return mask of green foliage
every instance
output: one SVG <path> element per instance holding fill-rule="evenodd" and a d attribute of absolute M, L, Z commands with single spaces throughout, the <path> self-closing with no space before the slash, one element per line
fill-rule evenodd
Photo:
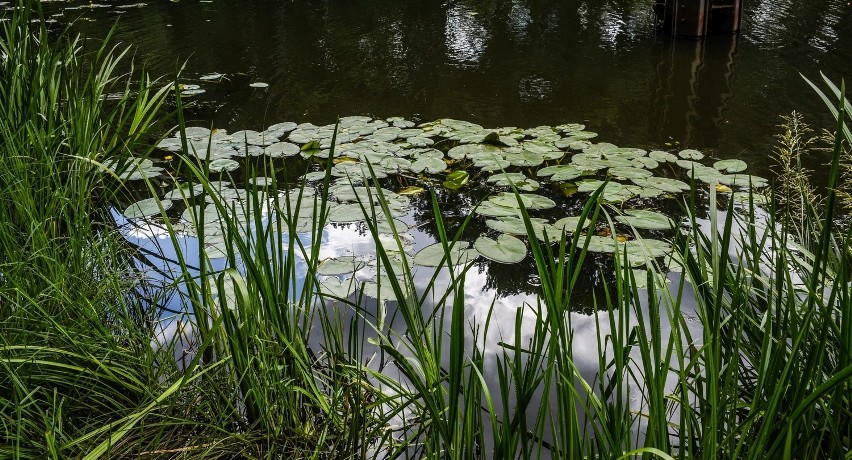
<path fill-rule="evenodd" d="M 691 213 L 689 230 L 678 234 L 672 263 L 683 273 L 671 287 L 653 261 L 637 272 L 626 244 L 582 230 L 601 221 L 613 229 L 621 215 L 610 216 L 605 197 L 612 182 L 598 183 L 579 215 L 547 227 L 529 216 L 528 207 L 550 207 L 541 197 L 520 193 L 513 178 L 505 179 L 513 190 L 482 206 L 507 208 L 522 223 L 541 284 L 537 302 L 516 306 L 514 328 L 494 338 L 494 306 L 474 322 L 463 290 L 472 262 L 462 235 L 473 213 L 453 231 L 446 227 L 435 190 L 431 191 L 432 214 L 440 241 L 425 254 L 428 280 L 416 279 L 394 221 L 393 199 L 378 183 L 376 169 L 366 163 L 374 187 L 352 187 L 351 200 L 368 216 L 367 229 L 377 243 L 388 228 L 395 237 L 376 248 L 380 270 L 373 297 L 395 299 L 395 317 L 387 318 L 385 303 L 371 304 L 363 293 L 340 285 L 327 289 L 322 275 L 347 268 L 320 265 L 319 242 L 331 208 L 328 193 L 334 161 L 333 138 L 319 195 L 278 185 L 270 163 L 263 201 L 255 184 L 241 208 L 217 196 L 208 165 L 188 149 L 180 95 L 176 94 L 182 147 L 176 155 L 188 174 L 181 190 L 204 189 L 212 201 L 199 200 L 198 217 L 215 208 L 219 229 L 198 225 L 198 251 L 220 234 L 229 268 L 215 272 L 207 259 L 194 268 L 178 250 L 176 284 L 187 287 L 182 299 L 192 310 L 171 318 L 176 334 L 164 338 L 165 318 L 145 307 L 145 281 L 131 270 L 130 252 L 112 232 L 101 209 L 119 179 L 101 165 L 145 150 L 140 142 L 154 129 L 166 93 L 144 78 L 132 88 L 115 74 L 120 56 L 105 49 L 83 56 L 75 39 L 49 37 L 21 8 L 5 26 L 0 48 L 7 57 L 0 67 L 0 123 L 0 390 L 0 456 L 15 458 L 177 457 L 182 458 L 453 458 L 844 458 L 851 443 L 852 324 L 849 233 L 835 226 L 844 142 L 852 140 L 844 123 L 849 110 L 842 87 L 819 93 L 837 115 L 829 191 L 820 209 L 813 200 L 800 200 L 798 235 L 789 226 L 792 210 L 764 213 L 751 202 L 743 209 L 732 198 L 724 206 L 710 186 L 709 233 Z M 586 381 L 575 358 L 575 336 L 573 307 L 589 247 L 605 245 L 613 250 L 616 275 L 596 300 L 596 377 Z M 505 237 L 477 243 L 497 260 L 518 261 L 523 241 Z M 632 225 L 668 226 L 664 218 L 630 211 Z M 389 357 L 393 372 L 364 363 L 375 352 Z M 178 235 L 161 202 L 154 201 L 176 247 Z M 659 242 L 637 239 L 629 243 L 652 251 Z M 445 170 L 441 160 L 422 164 L 424 170 Z M 122 98 L 106 103 L 118 84 Z"/>

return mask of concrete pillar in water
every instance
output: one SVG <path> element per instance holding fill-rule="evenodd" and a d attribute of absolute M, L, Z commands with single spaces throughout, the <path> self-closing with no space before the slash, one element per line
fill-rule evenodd
<path fill-rule="evenodd" d="M 678 37 L 700 39 L 708 35 L 719 34 L 736 34 L 740 28 L 742 12 L 742 0 L 655 0 L 654 10 L 658 26 L 663 34 Z"/>

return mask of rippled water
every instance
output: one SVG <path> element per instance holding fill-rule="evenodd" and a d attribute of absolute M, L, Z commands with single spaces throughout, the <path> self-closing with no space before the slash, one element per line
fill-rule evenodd
<path fill-rule="evenodd" d="M 130 8 L 85 8 L 66 10 L 60 19 L 78 18 L 77 28 L 90 37 L 103 36 L 113 21 L 118 20 L 116 39 L 135 47 L 137 60 L 154 75 L 171 76 L 181 67 L 187 80 L 212 72 L 227 74 L 227 81 L 202 85 L 208 91 L 197 98 L 196 118 L 229 129 L 255 128 L 279 120 L 311 121 L 318 124 L 332 122 L 337 115 L 368 114 L 382 117 L 459 118 L 491 126 L 526 126 L 583 121 L 606 141 L 637 147 L 660 147 L 668 143 L 715 151 L 720 158 L 744 158 L 765 171 L 779 115 L 798 109 L 818 125 L 827 121 L 827 113 L 798 74 L 818 79 L 821 70 L 836 81 L 852 72 L 852 9 L 846 1 L 746 0 L 743 29 L 740 36 L 716 36 L 703 41 L 665 39 L 655 35 L 650 1 L 448 1 L 440 3 L 400 2 L 387 0 L 202 2 L 185 1 L 157 2 Z M 254 81 L 270 83 L 266 90 L 248 87 Z"/>

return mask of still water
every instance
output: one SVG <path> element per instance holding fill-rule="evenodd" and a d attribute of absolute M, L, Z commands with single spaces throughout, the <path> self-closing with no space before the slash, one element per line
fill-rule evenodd
<path fill-rule="evenodd" d="M 460 118 L 487 126 L 534 126 L 583 121 L 605 141 L 633 147 L 658 148 L 670 144 L 713 151 L 720 158 L 743 158 L 766 174 L 779 117 L 795 109 L 803 112 L 814 125 L 825 126 L 826 111 L 798 74 L 817 79 L 821 71 L 834 80 L 852 75 L 852 8 L 846 0 L 745 0 L 742 33 L 738 36 L 714 36 L 703 41 L 666 39 L 655 35 L 651 1 L 612 0 L 403 2 L 387 0 L 324 1 L 180 1 L 107 7 L 53 6 L 60 22 L 77 18 L 76 28 L 89 37 L 102 37 L 117 21 L 116 40 L 134 47 L 136 60 L 152 74 L 172 78 L 179 68 L 186 82 L 213 72 L 227 75 L 226 81 L 201 84 L 207 92 L 196 97 L 195 116 L 204 123 L 232 130 L 257 128 L 282 120 L 326 124 L 343 115 L 402 116 L 426 121 L 444 117 Z M 268 82 L 268 89 L 250 88 L 252 82 Z"/>
<path fill-rule="evenodd" d="M 577 122 L 600 134 L 599 141 L 648 149 L 699 149 L 721 159 L 736 158 L 748 161 L 752 174 L 769 175 L 774 137 L 778 132 L 779 116 L 798 109 L 815 125 L 826 126 L 828 113 L 798 73 L 817 80 L 820 70 L 836 81 L 852 72 L 852 9 L 846 1 L 746 0 L 742 34 L 735 36 L 715 36 L 702 41 L 670 39 L 656 36 L 650 1 L 452 1 L 430 4 L 384 0 L 336 1 L 182 1 L 106 7 L 52 4 L 49 12 L 95 41 L 117 23 L 114 41 L 133 46 L 136 62 L 153 75 L 170 79 L 180 70 L 181 79 L 206 91 L 191 98 L 190 124 L 235 130 L 260 129 L 282 121 L 329 123 L 343 115 L 401 116 L 418 122 L 450 117 L 490 126 L 530 127 Z M 511 337 L 517 307 L 536 304 L 533 262 L 528 258 L 522 265 L 477 264 L 464 287 L 466 315 L 474 322 L 494 311 L 497 329 L 482 347 L 490 356 L 500 354 L 502 338 Z M 590 305 L 579 305 L 572 314 L 575 361 L 582 375 L 592 381 L 598 370 L 598 338 L 614 326 Z M 322 235 L 321 258 L 369 252 L 370 238 L 347 227 L 331 227 Z M 127 238 L 141 247 L 166 237 L 132 227 Z M 434 239 L 427 225 L 414 232 L 420 248 Z M 220 81 L 206 81 L 199 77 L 214 73 L 225 75 Z M 409 223 L 414 227 L 422 220 L 411 214 Z M 151 252 L 168 256 L 160 245 Z M 824 158 L 813 158 L 813 166 L 826 162 Z M 414 209 L 429 210 L 425 200 Z M 695 314 L 692 306 L 684 306 L 685 314 Z M 474 224 L 474 234 L 488 231 Z M 524 329 L 524 340 L 534 332 Z M 269 86 L 251 87 L 261 81 Z"/>

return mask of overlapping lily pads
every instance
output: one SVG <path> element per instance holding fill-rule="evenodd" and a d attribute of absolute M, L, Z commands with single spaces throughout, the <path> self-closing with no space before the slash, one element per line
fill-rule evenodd
<path fill-rule="evenodd" d="M 654 236 L 672 234 L 677 219 L 645 208 L 665 209 L 656 202 L 680 196 L 694 187 L 727 187 L 736 200 L 744 188 L 765 186 L 766 179 L 742 174 L 746 163 L 736 159 L 722 159 L 707 167 L 703 152 L 695 150 L 647 150 L 594 141 L 597 135 L 578 123 L 554 126 L 489 128 L 463 120 L 443 119 L 421 124 L 399 117 L 380 119 L 360 115 L 341 118 L 337 126 L 290 122 L 276 123 L 262 131 L 245 130 L 232 133 L 200 126 L 184 129 L 185 141 L 179 132 L 157 144 L 166 152 L 182 152 L 208 163 L 211 174 L 232 171 L 244 164 L 248 171 L 258 159 L 238 157 L 265 157 L 275 162 L 304 161 L 314 168 L 302 176 L 310 192 L 321 189 L 328 162 L 332 179 L 326 220 L 333 225 L 353 228 L 364 234 L 366 221 L 379 231 L 379 244 L 395 252 L 392 269 L 401 268 L 404 251 L 416 267 L 436 267 L 444 256 L 443 246 L 435 244 L 409 254 L 417 242 L 408 231 L 424 224 L 413 218 L 412 203 L 424 199 L 416 196 L 433 188 L 439 198 L 463 201 L 488 228 L 470 247 L 470 242 L 460 241 L 450 254 L 454 265 L 469 263 L 481 255 L 492 262 L 517 263 L 527 258 L 527 226 L 521 218 L 520 200 L 529 215 L 532 234 L 547 245 L 581 229 L 590 234 L 590 252 L 618 254 L 633 266 L 664 255 L 672 248 L 665 241 L 649 238 L 641 233 L 654 230 Z M 355 289 L 356 282 L 335 277 L 375 267 L 361 258 L 343 256 L 321 262 L 317 274 L 324 278 L 319 289 L 347 296 Z M 218 184 L 213 195 L 224 204 L 252 207 L 249 194 L 268 190 L 273 177 L 245 178 L 233 174 L 246 184 Z M 624 210 L 613 215 L 617 235 L 610 235 L 602 221 L 593 227 L 575 215 L 589 195 L 602 187 L 601 200 Z M 210 205 L 202 216 L 194 206 L 183 213 L 190 227 L 218 225 L 223 217 Z M 313 230 L 315 213 L 303 208 L 298 217 L 281 215 L 288 231 L 303 232 Z M 202 190 L 176 188 L 163 196 L 180 204 Z M 387 292 L 381 272 L 364 286 L 364 293 L 371 296 L 378 281 L 383 283 L 382 298 Z M 142 160 L 135 164 L 139 170 L 158 173 L 152 161 Z M 281 200 L 279 213 L 287 213 L 294 203 Z M 521 192 L 519 196 L 506 191 L 511 184 Z M 491 193 L 470 200 L 467 193 Z M 277 184 L 286 184 L 284 176 L 276 176 Z M 269 199 L 262 195 L 262 209 Z M 221 250 L 224 239 L 215 242 Z"/>

